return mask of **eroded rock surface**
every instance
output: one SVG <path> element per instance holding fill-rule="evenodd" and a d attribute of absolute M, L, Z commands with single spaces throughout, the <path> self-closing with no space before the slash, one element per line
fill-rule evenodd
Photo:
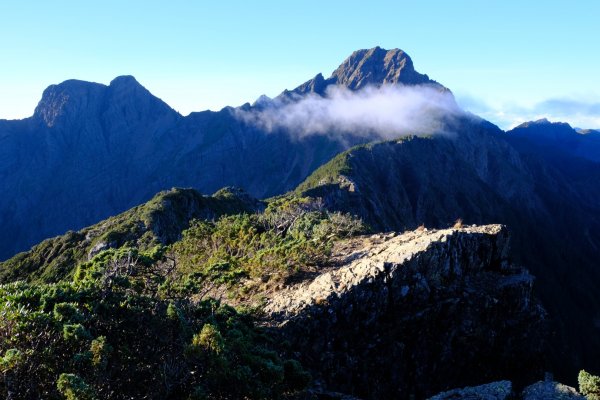
<path fill-rule="evenodd" d="M 445 230 L 418 230 L 401 234 L 376 235 L 362 239 L 364 246 L 356 245 L 338 256 L 341 264 L 309 281 L 288 288 L 269 299 L 265 309 L 270 316 L 270 325 L 276 327 L 304 364 L 313 369 L 316 382 L 328 390 L 337 391 L 368 399 L 425 397 L 453 388 L 502 379 L 533 381 L 541 372 L 545 339 L 545 312 L 532 295 L 533 277 L 524 269 L 512 265 L 509 259 L 509 235 L 501 224 Z"/>
<path fill-rule="evenodd" d="M 511 398 L 512 392 L 512 383 L 509 381 L 500 381 L 474 387 L 467 387 L 460 389 L 455 389 L 441 393 L 428 399 L 430 400 L 506 400 Z"/>
<path fill-rule="evenodd" d="M 585 400 L 586 398 L 577 392 L 575 388 L 553 381 L 540 381 L 525 388 L 522 394 L 522 400 Z"/>

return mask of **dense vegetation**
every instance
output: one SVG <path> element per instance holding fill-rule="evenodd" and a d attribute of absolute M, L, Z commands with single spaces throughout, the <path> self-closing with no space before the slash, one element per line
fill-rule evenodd
<path fill-rule="evenodd" d="M 165 290 L 159 284 L 169 272 L 160 261 L 161 252 L 139 253 L 132 249 L 104 252 L 79 268 L 73 281 L 53 284 L 32 285 L 20 281 L 0 286 L 0 397 L 18 399 L 51 398 L 84 399 L 109 398 L 276 398 L 305 386 L 309 378 L 296 361 L 282 359 L 266 333 L 255 326 L 251 315 L 211 300 L 195 302 L 181 293 Z"/>
<path fill-rule="evenodd" d="M 178 270 L 182 276 L 193 276 L 203 281 L 203 292 L 215 296 L 227 295 L 241 299 L 253 294 L 264 294 L 269 288 L 283 284 L 306 273 L 315 272 L 317 267 L 326 264 L 332 243 L 337 239 L 355 235 L 365 230 L 361 222 L 346 214 L 328 212 L 322 209 L 318 201 L 305 198 L 283 197 L 271 201 L 262 214 L 241 214 L 223 217 L 216 222 L 194 221 L 189 229 L 183 233 L 183 239 L 170 246 L 169 253 L 178 263 Z"/>
<path fill-rule="evenodd" d="M 72 275 L 75 265 L 88 259 L 88 257 L 103 249 L 131 246 L 144 250 L 159 245 L 169 244 L 179 239 L 182 231 L 188 227 L 192 218 L 215 219 L 223 215 L 245 212 L 251 212 L 261 207 L 260 203 L 237 189 L 226 188 L 219 191 L 212 196 L 203 196 L 193 189 L 175 189 L 158 193 L 155 197 L 146 203 L 77 232 L 69 232 L 64 235 L 45 240 L 28 251 L 19 254 L 4 262 L 0 262 L 0 282 L 11 282 L 19 279 L 34 282 L 55 282 Z"/>
<path fill-rule="evenodd" d="M 304 388 L 311 377 L 296 360 L 289 358 L 285 344 L 275 342 L 265 329 L 258 326 L 252 306 L 270 289 L 312 272 L 326 263 L 332 245 L 337 239 L 354 235 L 364 230 L 361 222 L 343 214 L 326 212 L 316 200 L 291 196 L 272 199 L 263 212 L 235 212 L 235 208 L 213 213 L 211 218 L 197 219 L 173 206 L 194 193 L 175 191 L 86 230 L 52 239 L 61 243 L 57 256 L 63 255 L 62 268 L 48 268 L 28 281 L 15 281 L 0 286 L 0 396 L 15 399 L 59 398 L 76 399 L 141 398 L 282 398 Z M 103 243 L 111 242 L 88 260 L 90 243 L 85 247 L 78 247 L 93 230 Z M 228 189 L 208 199 L 219 203 L 239 201 L 239 193 Z M 38 251 L 48 246 L 46 242 L 20 257 L 33 264 Z M 159 240 L 163 232 L 179 232 L 175 241 Z M 145 216 L 144 230 L 135 231 Z M 13 259 L 3 267 L 16 265 Z"/>

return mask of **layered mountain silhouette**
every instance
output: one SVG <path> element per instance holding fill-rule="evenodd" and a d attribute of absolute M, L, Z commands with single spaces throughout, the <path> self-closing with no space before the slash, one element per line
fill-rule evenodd
<path fill-rule="evenodd" d="M 70 229 L 78 229 L 120 212 L 149 199 L 158 191 L 176 186 L 193 187 L 204 193 L 211 193 L 224 186 L 240 186 L 258 198 L 272 196 L 292 189 L 315 169 L 338 153 L 355 144 L 371 141 L 375 136 L 346 134 L 342 137 L 315 135 L 298 140 L 283 130 L 267 132 L 236 117 L 236 110 L 228 107 L 218 112 L 204 111 L 183 117 L 149 92 L 131 76 L 120 76 L 107 85 L 71 80 L 46 88 L 32 118 L 14 121 L 0 120 L 0 189 L 5 195 L 0 198 L 0 217 L 4 227 L 0 233 L 0 259 L 5 259 L 47 237 L 59 234 Z M 373 49 L 354 52 L 326 81 L 320 75 L 291 92 L 286 91 L 277 99 L 284 100 L 311 92 L 323 95 L 327 86 L 338 84 L 354 91 L 368 85 L 401 84 L 409 85 L 426 84 L 441 86 L 415 71 L 410 57 L 400 50 Z"/>
<path fill-rule="evenodd" d="M 579 133 L 567 125 L 541 121 L 525 124 L 505 133 L 492 124 L 466 113 L 445 118 L 439 135 L 408 137 L 383 143 L 375 133 L 351 132 L 294 136 L 282 128 L 269 131 L 238 118 L 237 109 L 226 108 L 218 112 L 207 111 L 181 116 L 139 84 L 133 77 L 118 77 L 108 85 L 70 80 L 47 88 L 33 116 L 20 121 L 0 121 L 0 216 L 0 259 L 5 259 L 48 237 L 88 226 L 150 199 L 156 192 L 176 186 L 194 188 L 209 194 L 225 186 L 242 187 L 255 197 L 264 198 L 294 190 L 299 194 L 322 199 L 328 208 L 358 215 L 376 231 L 413 229 L 423 223 L 434 227 L 447 226 L 460 217 L 466 223 L 504 223 L 514 232 L 518 260 L 538 276 L 541 299 L 556 320 L 556 354 L 547 355 L 568 368 L 583 364 L 600 368 L 599 303 L 594 290 L 600 283 L 600 153 L 596 132 Z M 355 52 L 327 79 L 321 74 L 274 99 L 260 98 L 254 105 L 244 104 L 242 111 L 282 106 L 309 96 L 326 96 L 329 88 L 340 86 L 356 92 L 369 87 L 403 85 L 426 86 L 446 93 L 448 89 L 415 70 L 411 58 L 402 51 L 377 48 Z"/>

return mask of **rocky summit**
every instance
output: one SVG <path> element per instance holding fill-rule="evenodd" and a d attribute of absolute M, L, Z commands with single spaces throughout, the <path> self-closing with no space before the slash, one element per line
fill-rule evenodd
<path fill-rule="evenodd" d="M 416 71 L 411 58 L 403 51 L 399 49 L 386 50 L 379 47 L 354 51 L 326 80 L 321 73 L 292 91 L 284 91 L 282 97 L 287 98 L 293 95 L 305 95 L 309 93 L 324 95 L 329 86 L 341 86 L 351 90 L 359 90 L 366 87 L 377 87 L 385 85 L 427 85 L 446 90 L 443 86 L 429 78 L 426 74 L 422 74 Z"/>

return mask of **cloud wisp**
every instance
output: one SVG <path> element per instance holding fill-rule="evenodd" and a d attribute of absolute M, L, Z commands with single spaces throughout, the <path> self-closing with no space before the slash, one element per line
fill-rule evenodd
<path fill-rule="evenodd" d="M 466 109 L 492 122 L 497 124 L 504 129 L 510 129 L 524 122 L 546 118 L 551 121 L 556 122 L 566 122 L 575 127 L 598 129 L 600 128 L 600 102 L 594 101 L 587 102 L 578 99 L 568 98 L 552 98 L 527 106 L 514 103 L 496 104 L 492 105 L 482 100 L 469 96 L 458 96 L 458 102 Z"/>
<path fill-rule="evenodd" d="M 246 110 L 237 109 L 237 117 L 249 124 L 254 125 L 269 132 L 283 130 L 298 137 L 318 134 L 323 135 L 336 135 L 348 133 L 353 135 L 374 136 L 384 139 L 392 139 L 411 134 L 422 135 L 443 132 L 446 118 L 462 113 L 450 92 L 427 86 L 414 86 L 386 85 L 381 87 L 368 87 L 358 91 L 352 91 L 343 87 L 335 86 L 329 87 L 324 97 L 312 93 L 293 102 L 280 102 L 276 99 L 265 107 Z"/>

